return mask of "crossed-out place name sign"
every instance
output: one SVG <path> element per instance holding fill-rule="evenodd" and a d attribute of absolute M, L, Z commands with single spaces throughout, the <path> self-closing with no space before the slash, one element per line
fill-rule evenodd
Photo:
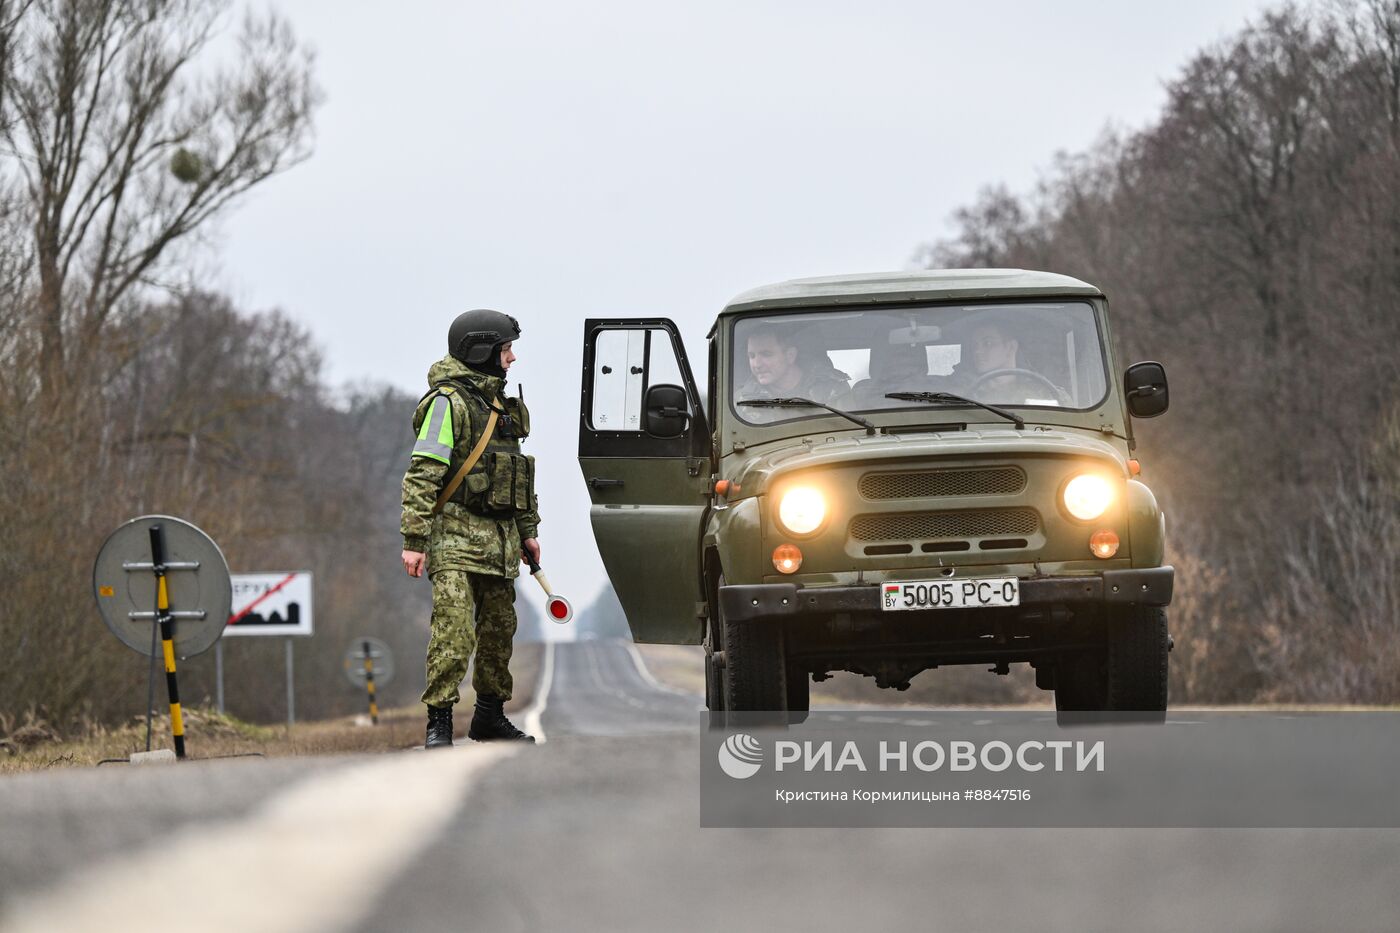
<path fill-rule="evenodd" d="M 224 633 L 226 637 L 264 635 L 287 636 L 311 636 L 313 632 L 312 574 L 308 572 L 262 572 L 232 575 L 232 612 Z"/>

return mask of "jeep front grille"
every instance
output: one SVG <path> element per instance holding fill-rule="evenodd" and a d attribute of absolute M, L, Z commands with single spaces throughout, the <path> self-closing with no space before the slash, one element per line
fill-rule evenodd
<path fill-rule="evenodd" d="M 1011 508 L 858 515 L 850 523 L 850 534 L 855 540 L 872 542 L 1025 537 L 1036 533 L 1040 528 L 1038 512 L 1031 508 Z"/>
<path fill-rule="evenodd" d="M 1022 491 L 1026 484 L 1026 475 L 1020 467 L 1008 466 L 986 469 L 953 469 L 907 472 L 873 472 L 864 474 L 859 480 L 858 489 L 863 497 L 874 500 L 892 499 L 1016 494 Z"/>

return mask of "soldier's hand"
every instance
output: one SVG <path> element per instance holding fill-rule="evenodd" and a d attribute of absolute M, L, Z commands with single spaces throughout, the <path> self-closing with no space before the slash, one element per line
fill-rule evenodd
<path fill-rule="evenodd" d="M 541 563 L 541 549 L 537 538 L 531 538 L 523 541 L 522 545 L 533 557 L 536 564 Z"/>
<path fill-rule="evenodd" d="M 401 557 L 404 567 L 408 575 L 412 577 L 422 577 L 425 560 L 425 554 L 422 552 L 403 550 Z"/>

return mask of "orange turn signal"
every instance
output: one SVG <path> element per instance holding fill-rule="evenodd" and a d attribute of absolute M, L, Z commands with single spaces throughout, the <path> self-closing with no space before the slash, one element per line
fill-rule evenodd
<path fill-rule="evenodd" d="M 1118 551 L 1120 541 L 1118 535 L 1110 530 L 1099 530 L 1092 535 L 1089 542 L 1091 551 L 1096 558 L 1107 559 L 1113 557 Z"/>
<path fill-rule="evenodd" d="M 727 497 L 731 492 L 736 493 L 740 491 L 740 486 L 727 479 L 722 479 L 715 482 L 714 489 L 715 494 L 721 497 Z"/>
<path fill-rule="evenodd" d="M 1127 462 L 1128 469 L 1131 476 L 1138 476 L 1141 472 L 1141 467 L 1138 460 L 1129 458 Z"/>
<path fill-rule="evenodd" d="M 772 557 L 773 565 L 780 573 L 789 574 L 796 572 L 802 564 L 803 556 L 799 548 L 792 544 L 783 544 L 775 548 Z"/>

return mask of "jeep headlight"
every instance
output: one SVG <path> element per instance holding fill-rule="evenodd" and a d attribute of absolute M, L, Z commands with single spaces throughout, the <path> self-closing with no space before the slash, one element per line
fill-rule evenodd
<path fill-rule="evenodd" d="M 826 509 L 824 498 L 818 490 L 810 487 L 794 487 L 785 492 L 780 499 L 778 509 L 778 520 L 783 529 L 794 535 L 805 535 L 814 532 L 823 522 Z"/>
<path fill-rule="evenodd" d="M 1114 500 L 1114 489 L 1108 480 L 1097 474 L 1081 474 L 1076 476 L 1065 485 L 1062 495 L 1065 508 L 1073 517 L 1082 521 L 1092 521 L 1102 516 Z"/>

